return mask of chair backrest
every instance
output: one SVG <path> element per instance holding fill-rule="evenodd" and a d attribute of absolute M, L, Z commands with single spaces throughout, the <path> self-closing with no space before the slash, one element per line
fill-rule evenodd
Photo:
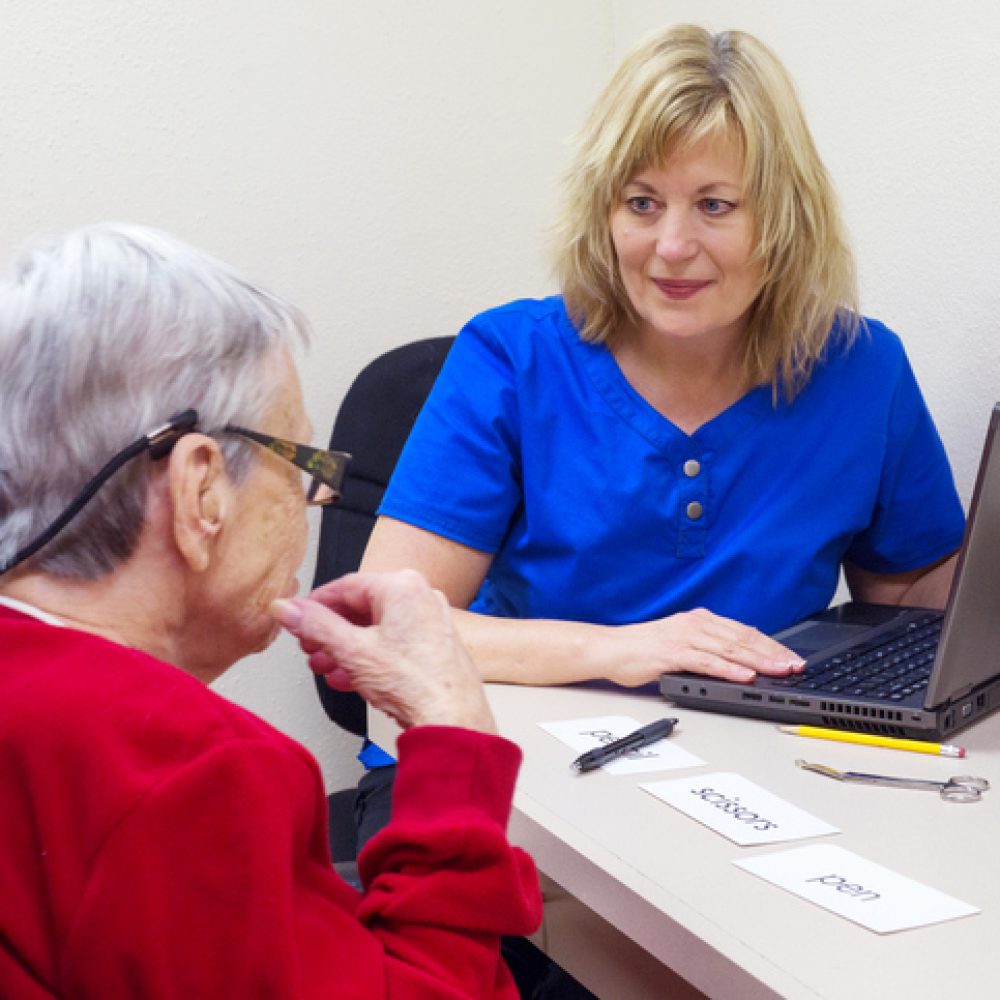
<path fill-rule="evenodd" d="M 375 514 L 408 435 L 455 338 L 441 337 L 413 342 L 386 352 L 367 365 L 357 376 L 339 408 L 330 440 L 331 449 L 349 452 L 353 457 L 348 467 L 339 502 L 323 509 L 314 587 L 357 569 L 376 519 Z M 331 719 L 352 733 L 366 735 L 367 724 L 365 703 L 356 693 L 333 690 L 319 677 L 316 683 L 324 708 Z"/>

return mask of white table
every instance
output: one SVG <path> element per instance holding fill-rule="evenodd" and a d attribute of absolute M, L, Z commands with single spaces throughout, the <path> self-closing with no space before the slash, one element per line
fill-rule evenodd
<path fill-rule="evenodd" d="M 640 985 L 596 989 L 606 997 L 671 995 L 657 987 L 656 972 L 661 962 L 710 997 L 873 998 L 955 997 L 970 1000 L 999 997 L 1000 902 L 1000 712 L 954 738 L 970 751 L 967 761 L 786 736 L 771 723 L 676 709 L 649 687 L 637 693 L 598 684 L 550 689 L 489 685 L 489 695 L 501 732 L 525 751 L 510 826 L 511 839 L 530 850 L 541 872 L 653 958 L 643 970 L 613 933 L 581 933 L 575 956 L 571 929 L 550 952 L 593 989 L 595 967 L 605 970 L 606 983 L 630 976 Z M 798 898 L 735 867 L 731 861 L 815 842 L 740 848 L 637 787 L 641 783 L 700 772 L 733 771 L 840 828 L 842 832 L 823 839 L 982 909 L 976 916 L 881 936 Z M 538 722 L 627 714 L 643 724 L 668 714 L 681 719 L 673 739 L 706 762 L 706 768 L 615 777 L 600 771 L 577 776 L 568 766 L 576 753 L 540 728 Z M 946 803 L 933 793 L 842 784 L 794 767 L 797 756 L 843 769 L 942 779 L 961 772 L 986 776 L 994 786 L 980 803 L 966 805 Z M 384 745 L 393 742 L 393 725 L 384 719 L 372 719 L 374 737 Z"/>

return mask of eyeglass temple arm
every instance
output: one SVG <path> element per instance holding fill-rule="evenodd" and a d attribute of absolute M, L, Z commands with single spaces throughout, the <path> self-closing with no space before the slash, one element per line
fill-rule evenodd
<path fill-rule="evenodd" d="M 127 462 L 148 449 L 152 459 L 162 458 L 169 452 L 179 438 L 196 427 L 198 416 L 196 411 L 190 409 L 174 415 L 164 424 L 129 445 L 110 459 L 92 478 L 63 512 L 43 532 L 0 567 L 1 576 L 29 558 L 61 532 L 106 481 Z"/>
<path fill-rule="evenodd" d="M 253 440 L 264 447 L 277 452 L 280 456 L 334 491 L 335 496 L 340 497 L 340 490 L 347 462 L 353 457 L 346 452 L 330 451 L 319 449 L 282 438 L 262 434 L 256 431 L 238 425 L 227 424 L 223 430 Z M 322 458 L 321 463 L 315 460 Z"/>

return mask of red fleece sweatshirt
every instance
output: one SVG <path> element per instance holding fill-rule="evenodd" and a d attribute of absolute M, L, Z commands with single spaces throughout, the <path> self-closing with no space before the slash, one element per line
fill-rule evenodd
<path fill-rule="evenodd" d="M 392 821 L 367 847 L 359 862 L 368 892 L 358 895 L 330 868 L 322 775 L 308 751 L 170 664 L 85 633 L 50 625 L 0 606 L 0 996 L 7 1000 L 50 998 L 185 1000 L 232 998 L 516 998 L 517 993 L 497 951 L 500 934 L 529 934 L 541 918 L 537 877 L 529 857 L 507 843 L 505 830 L 520 754 L 508 741 L 456 728 L 424 726 L 402 734 Z"/>

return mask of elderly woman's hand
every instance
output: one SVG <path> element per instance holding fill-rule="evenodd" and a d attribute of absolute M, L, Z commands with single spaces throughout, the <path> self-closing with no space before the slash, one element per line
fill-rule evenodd
<path fill-rule="evenodd" d="M 395 572 L 350 574 L 316 589 L 307 598 L 273 602 L 272 612 L 278 621 L 297 638 L 309 658 L 309 666 L 334 688 L 357 691 L 369 704 L 391 716 L 403 729 L 420 724 L 453 725 L 492 733 L 497 730 L 475 666 L 455 632 L 447 600 L 413 570 Z"/>

